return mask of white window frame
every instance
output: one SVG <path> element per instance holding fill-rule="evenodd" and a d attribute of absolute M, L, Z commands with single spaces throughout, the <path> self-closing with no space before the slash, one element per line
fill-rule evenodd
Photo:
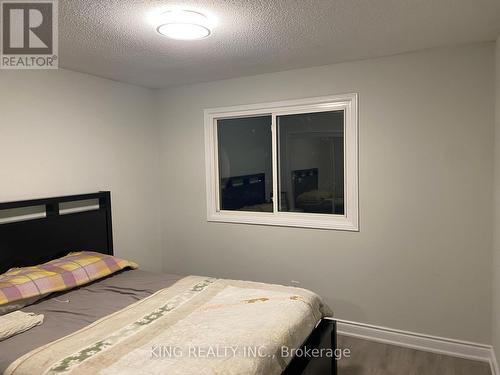
<path fill-rule="evenodd" d="M 207 220 L 213 222 L 239 223 L 265 225 L 355 231 L 359 231 L 358 193 L 358 98 L 356 93 L 345 94 L 256 104 L 204 109 L 205 139 L 206 182 L 207 206 Z M 344 110 L 344 215 L 289 212 L 278 212 L 278 194 L 277 131 L 276 116 L 330 111 Z M 268 115 L 272 117 L 272 160 L 273 182 L 273 212 L 257 212 L 220 210 L 219 191 L 217 129 L 217 120 L 231 118 L 252 117 L 253 116 Z"/>

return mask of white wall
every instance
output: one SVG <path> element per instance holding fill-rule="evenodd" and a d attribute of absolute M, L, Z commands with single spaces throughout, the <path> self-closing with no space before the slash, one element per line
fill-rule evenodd
<path fill-rule="evenodd" d="M 496 351 L 497 358 L 500 362 L 500 36 L 496 43 L 495 73 L 495 158 L 494 160 L 495 164 L 494 197 L 494 225 L 493 232 L 494 236 L 493 249 L 493 303 L 492 317 L 493 339 L 493 345 Z"/>
<path fill-rule="evenodd" d="M 161 91 L 159 99 L 163 127 L 164 271 L 186 274 L 200 274 L 283 283 L 295 280 L 323 295 L 340 318 L 448 337 L 487 343 L 491 341 L 491 276 L 493 165 L 493 43 L 485 43 L 402 55 L 384 58 L 185 86 Z M 204 108 L 334 94 L 357 91 L 360 99 L 360 233 L 206 222 L 203 114 Z"/>
<path fill-rule="evenodd" d="M 0 77 L 0 201 L 4 201 L 111 190 L 112 194 L 115 249 L 116 255 L 136 260 L 146 269 L 161 269 L 158 199 L 159 195 L 159 133 L 154 111 L 154 95 L 152 91 L 83 74 L 63 70 L 53 71 L 8 71 L 2 70 Z"/>
<path fill-rule="evenodd" d="M 179 87 L 157 92 L 68 71 L 0 71 L 0 201 L 106 190 L 112 190 L 116 255 L 137 260 L 145 268 L 185 274 L 200 274 L 283 283 L 295 280 L 325 296 L 338 317 L 430 334 L 487 343 L 491 341 L 491 320 L 494 327 L 494 344 L 500 349 L 500 272 L 499 237 L 495 237 L 496 263 L 491 268 L 492 227 L 494 98 L 493 94 L 494 44 L 486 43 L 407 54 L 398 56 Z M 353 91 L 360 94 L 360 210 L 361 228 L 360 233 L 205 222 L 205 204 L 203 108 L 333 94 Z M 496 95 L 497 130 L 500 126 L 500 95 Z M 492 305 L 491 283 L 493 270 L 495 298 Z M 500 189 L 498 173 L 494 191 Z M 497 47 L 497 73 L 500 59 Z M 162 231 L 163 251 L 159 244 Z M 495 143 L 500 146 L 499 131 Z"/>

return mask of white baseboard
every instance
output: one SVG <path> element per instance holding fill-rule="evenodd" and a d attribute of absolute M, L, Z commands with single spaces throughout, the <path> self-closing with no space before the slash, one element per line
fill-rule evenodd
<path fill-rule="evenodd" d="M 394 329 L 355 322 L 337 319 L 337 330 L 339 334 L 389 344 L 441 354 L 481 361 L 490 363 L 492 375 L 500 375 L 496 358 L 495 353 L 491 345 L 482 344 L 445 338 Z"/>
<path fill-rule="evenodd" d="M 500 371 L 499 369 L 495 351 L 494 351 L 492 347 L 492 357 L 490 363 L 491 368 L 492 372 L 492 375 L 500 375 Z"/>

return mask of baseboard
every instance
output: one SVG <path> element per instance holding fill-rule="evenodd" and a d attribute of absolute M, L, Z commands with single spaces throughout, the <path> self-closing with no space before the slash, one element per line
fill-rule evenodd
<path fill-rule="evenodd" d="M 339 334 L 349 336 L 415 349 L 441 354 L 486 362 L 490 364 L 493 375 L 500 375 L 496 358 L 495 353 L 491 345 L 482 344 L 445 338 L 394 329 L 355 322 L 337 319 L 337 330 Z"/>
<path fill-rule="evenodd" d="M 492 375 L 500 375 L 500 371 L 498 365 L 498 364 L 496 356 L 496 352 L 495 352 L 492 347 L 492 357 L 490 363 L 491 368 L 492 372 Z"/>

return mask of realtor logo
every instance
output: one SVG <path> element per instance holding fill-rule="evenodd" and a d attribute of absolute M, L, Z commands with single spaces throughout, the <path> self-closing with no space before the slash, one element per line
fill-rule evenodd
<path fill-rule="evenodd" d="M 0 69 L 56 69 L 58 65 L 58 39 L 57 0 L 29 1 L 18 0 L 20 1 L 5 0 L 0 2 L 1 42 Z"/>

